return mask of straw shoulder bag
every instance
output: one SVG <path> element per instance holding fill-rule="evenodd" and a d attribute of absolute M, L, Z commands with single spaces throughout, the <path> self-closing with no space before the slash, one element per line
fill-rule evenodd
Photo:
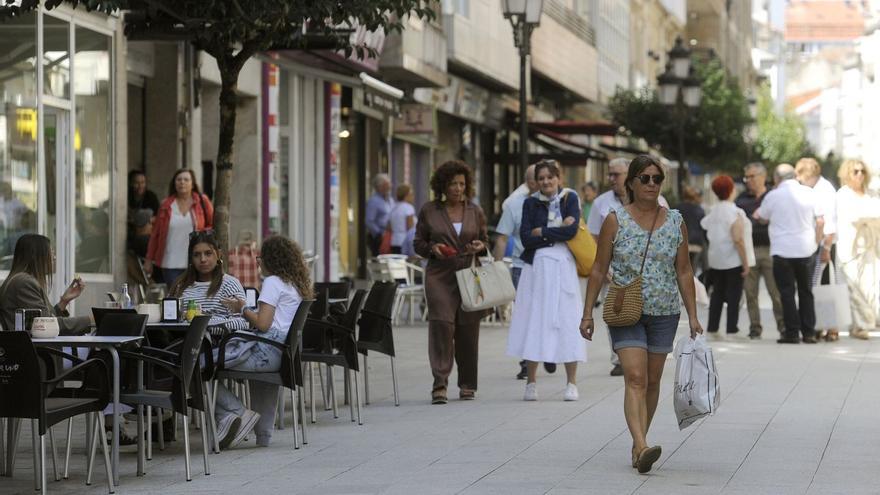
<path fill-rule="evenodd" d="M 609 327 L 623 327 L 633 325 L 639 321 L 642 315 L 643 306 L 642 285 L 642 274 L 654 229 L 660 210 L 659 206 L 653 220 L 644 252 L 639 274 L 633 281 L 626 285 L 611 283 L 603 309 L 603 319 Z"/>

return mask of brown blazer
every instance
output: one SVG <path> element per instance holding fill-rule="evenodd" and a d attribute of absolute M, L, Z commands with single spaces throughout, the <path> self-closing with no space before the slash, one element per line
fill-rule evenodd
<path fill-rule="evenodd" d="M 14 317 L 16 309 L 42 309 L 42 316 L 58 316 L 60 335 L 81 335 L 91 328 L 91 320 L 88 316 L 78 317 L 70 317 L 68 311 L 62 311 L 57 305 L 53 307 L 50 303 L 46 293 L 35 277 L 23 272 L 19 272 L 11 276 L 0 287 L 0 323 L 5 331 L 14 330 Z"/>
<path fill-rule="evenodd" d="M 429 311 L 428 320 L 455 323 L 457 313 L 461 307 L 461 300 L 455 275 L 456 271 L 470 266 L 474 255 L 458 256 L 451 259 L 436 259 L 431 250 L 437 244 L 446 244 L 454 247 L 460 252 L 464 252 L 468 244 L 475 240 L 482 240 L 488 247 L 487 225 L 485 215 L 480 207 L 468 201 L 466 203 L 460 236 L 456 233 L 443 202 L 431 201 L 424 204 L 419 212 L 414 241 L 414 250 L 421 256 L 428 259 L 426 272 L 425 289 Z M 477 321 L 485 315 L 483 311 L 461 313 L 468 320 L 473 319 Z"/>

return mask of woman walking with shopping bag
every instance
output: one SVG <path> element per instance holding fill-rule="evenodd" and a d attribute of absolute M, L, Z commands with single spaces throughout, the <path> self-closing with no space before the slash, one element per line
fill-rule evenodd
<path fill-rule="evenodd" d="M 425 290 L 428 307 L 429 333 L 428 354 L 433 377 L 432 404 L 443 404 L 447 403 L 447 387 L 454 360 L 458 367 L 458 384 L 461 400 L 474 400 L 477 387 L 477 370 L 479 327 L 484 311 L 464 312 L 455 272 L 470 267 L 474 256 L 485 250 L 488 240 L 486 222 L 482 209 L 471 202 L 474 192 L 474 181 L 472 169 L 462 161 L 448 161 L 438 167 L 431 179 L 431 186 L 435 199 L 423 205 L 419 213 L 414 241 L 415 252 L 428 260 L 425 276 Z"/>
<path fill-rule="evenodd" d="M 537 401 L 536 374 L 539 363 L 565 363 L 567 382 L 564 394 L 565 401 L 579 400 L 576 382 L 577 363 L 586 361 L 586 345 L 577 329 L 583 311 L 575 259 L 566 243 L 576 235 L 581 211 L 577 192 L 560 187 L 560 169 L 554 160 L 543 160 L 536 165 L 535 174 L 540 190 L 524 201 L 520 234 L 524 248 L 521 258 L 525 263 L 520 279 L 509 332 L 507 354 L 525 360 L 527 364 L 527 380 L 524 397 L 526 401 Z"/>
<path fill-rule="evenodd" d="M 642 473 L 648 472 L 661 455 L 661 446 L 648 446 L 647 434 L 658 403 L 660 382 L 667 355 L 672 349 L 680 315 L 679 293 L 688 314 L 691 338 L 704 331 L 697 319 L 693 273 L 689 258 L 687 230 L 678 211 L 661 207 L 658 200 L 665 174 L 661 164 L 651 156 L 639 155 L 630 163 L 625 183 L 629 201 L 627 206 L 615 209 L 604 221 L 599 236 L 597 257 L 591 273 L 580 330 L 585 339 L 592 340 L 594 327 L 592 311 L 601 286 L 611 266 L 613 273 L 611 288 L 606 299 L 603 317 L 608 325 L 613 348 L 620 358 L 625 380 L 624 414 L 633 442 L 631 454 L 632 466 Z"/>

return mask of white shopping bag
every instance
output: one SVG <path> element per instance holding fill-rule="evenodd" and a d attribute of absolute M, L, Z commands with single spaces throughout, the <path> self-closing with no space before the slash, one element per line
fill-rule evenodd
<path fill-rule="evenodd" d="M 701 306 L 708 307 L 710 303 L 710 299 L 708 295 L 707 290 L 704 284 L 695 276 L 694 279 L 695 291 L 695 295 L 696 303 Z"/>
<path fill-rule="evenodd" d="M 684 429 L 700 418 L 714 413 L 720 405 L 720 390 L 712 351 L 703 335 L 699 335 L 693 340 L 688 334 L 678 339 L 674 352 L 677 361 L 673 403 L 680 430 Z"/>
<path fill-rule="evenodd" d="M 852 316 L 850 308 L 850 299 L 847 283 L 838 283 L 836 276 L 836 268 L 833 262 L 829 264 L 830 272 L 829 285 L 814 285 L 812 291 L 814 298 L 814 306 L 816 319 L 815 330 L 846 329 L 852 324 Z"/>

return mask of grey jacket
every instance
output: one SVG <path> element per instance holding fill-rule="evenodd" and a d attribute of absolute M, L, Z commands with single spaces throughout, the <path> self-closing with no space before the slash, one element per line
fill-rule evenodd
<path fill-rule="evenodd" d="M 62 311 L 57 305 L 52 306 L 45 291 L 36 279 L 27 273 L 19 272 L 7 279 L 0 287 L 0 324 L 4 330 L 14 330 L 15 313 L 16 309 L 42 309 L 42 316 L 57 316 L 61 335 L 78 335 L 87 332 L 91 325 L 91 320 L 88 316 L 78 317 L 71 317 L 66 310 Z"/>

